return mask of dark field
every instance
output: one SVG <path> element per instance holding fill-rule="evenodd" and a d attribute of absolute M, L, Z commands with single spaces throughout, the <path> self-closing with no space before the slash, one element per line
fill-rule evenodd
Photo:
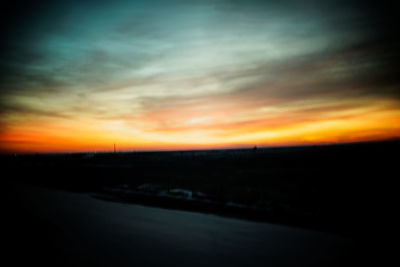
<path fill-rule="evenodd" d="M 351 239 L 361 244 L 379 237 L 382 232 L 377 231 L 387 219 L 386 212 L 395 198 L 392 185 L 397 173 L 397 156 L 400 146 L 399 141 L 369 143 L 326 146 L 224 150 L 161 152 L 147 152 L 47 155 L 32 155 L 2 156 L 3 188 L 11 218 L 11 229 L 24 228 L 23 234 L 32 239 L 41 237 L 32 234 L 36 227 L 48 237 L 48 231 L 36 219 L 34 226 L 26 227 L 32 217 L 36 218 L 34 209 L 21 214 L 18 210 L 27 201 L 23 194 L 17 194 L 19 183 L 78 193 L 88 193 L 94 198 L 116 202 L 141 204 L 142 205 L 215 214 L 224 216 L 291 226 L 320 231 Z"/>

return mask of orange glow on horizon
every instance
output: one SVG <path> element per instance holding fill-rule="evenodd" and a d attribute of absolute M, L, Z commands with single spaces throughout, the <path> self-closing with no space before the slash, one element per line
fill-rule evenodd
<path fill-rule="evenodd" d="M 133 127 L 123 120 L 92 120 L 76 121 L 70 120 L 31 122 L 10 125 L 0 132 L 0 152 L 5 153 L 54 153 L 87 152 L 111 152 L 115 143 L 118 151 L 210 149 L 260 146 L 282 146 L 327 144 L 379 140 L 395 138 L 400 138 L 400 110 L 383 109 L 375 112 L 363 112 L 350 116 L 340 116 L 309 120 L 305 119 L 294 121 L 288 115 L 266 120 L 259 119 L 252 121 L 229 124 L 223 123 L 226 114 L 218 115 L 218 113 L 202 114 L 198 117 L 193 114 L 183 114 L 180 120 L 186 122 L 181 126 L 176 128 L 154 129 L 144 127 L 140 129 Z M 165 113 L 172 118 L 178 118 L 173 111 Z"/>

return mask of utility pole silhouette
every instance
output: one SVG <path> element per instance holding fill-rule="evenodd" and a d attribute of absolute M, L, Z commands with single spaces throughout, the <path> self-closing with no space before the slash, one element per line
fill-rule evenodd
<path fill-rule="evenodd" d="M 116 153 L 116 146 L 114 142 L 114 153 Z"/>

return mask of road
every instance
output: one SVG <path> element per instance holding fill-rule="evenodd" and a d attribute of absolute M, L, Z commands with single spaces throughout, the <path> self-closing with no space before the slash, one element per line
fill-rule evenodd
<path fill-rule="evenodd" d="M 88 194 L 80 194 L 19 184 L 12 184 L 8 192 L 6 215 L 6 238 L 2 240 L 8 243 L 5 255 L 16 265 L 32 263 L 56 266 L 133 266 L 335 266 L 352 265 L 351 259 L 356 259 L 357 246 L 354 241 L 336 235 L 266 223 L 259 223 L 192 212 L 162 209 L 137 205 L 109 202 L 93 198 Z"/>

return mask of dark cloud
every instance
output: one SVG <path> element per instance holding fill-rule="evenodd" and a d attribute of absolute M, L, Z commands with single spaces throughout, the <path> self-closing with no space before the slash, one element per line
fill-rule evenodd
<path fill-rule="evenodd" d="M 29 107 L 24 105 L 20 105 L 7 103 L 0 103 L 1 108 L 0 111 L 0 115 L 8 114 L 12 114 L 21 115 L 26 119 L 28 113 L 31 118 L 43 117 L 52 118 L 68 118 L 72 117 L 68 115 L 63 112 L 59 112 L 52 110 L 47 110 L 36 108 Z"/>
<path fill-rule="evenodd" d="M 293 98 L 323 95 L 338 96 L 346 95 L 351 96 L 363 95 L 391 97 L 400 99 L 400 68 L 396 67 L 397 63 L 395 59 L 399 53 L 389 44 L 370 42 L 364 42 L 359 44 L 337 49 L 302 55 L 283 60 L 261 64 L 243 70 L 230 73 L 222 73 L 215 75 L 223 81 L 253 76 L 255 81 L 237 89 L 234 91 L 264 91 L 266 97 L 282 97 Z M 255 94 L 256 98 L 261 96 Z"/>

